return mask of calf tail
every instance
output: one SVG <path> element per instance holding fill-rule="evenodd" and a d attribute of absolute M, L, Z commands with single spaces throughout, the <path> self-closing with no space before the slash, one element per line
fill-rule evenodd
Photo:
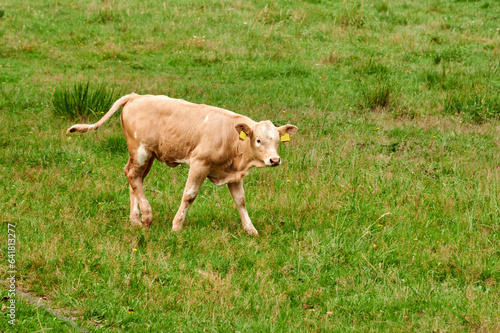
<path fill-rule="evenodd" d="M 96 130 L 102 125 L 119 109 L 127 104 L 131 100 L 139 95 L 132 93 L 122 97 L 116 101 L 108 112 L 97 122 L 93 124 L 78 124 L 74 125 L 67 130 L 66 134 L 75 132 L 84 133 L 90 131 Z"/>

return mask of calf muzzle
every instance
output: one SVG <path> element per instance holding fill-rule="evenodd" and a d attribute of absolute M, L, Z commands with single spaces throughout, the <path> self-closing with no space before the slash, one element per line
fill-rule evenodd
<path fill-rule="evenodd" d="M 280 159 L 279 157 L 277 158 L 271 158 L 270 160 L 271 166 L 276 166 L 280 165 Z"/>

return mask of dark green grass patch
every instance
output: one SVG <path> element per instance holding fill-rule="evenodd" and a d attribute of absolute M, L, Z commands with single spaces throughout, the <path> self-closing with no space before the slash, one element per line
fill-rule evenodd
<path fill-rule="evenodd" d="M 359 86 L 360 95 L 359 104 L 362 110 L 370 110 L 370 111 L 386 109 L 390 107 L 393 102 L 394 98 L 394 94 L 393 87 L 387 79 L 381 77 L 373 83 L 371 82 L 360 82 Z"/>
<path fill-rule="evenodd" d="M 476 123 L 482 123 L 492 118 L 498 118 L 500 115 L 500 93 L 498 90 L 488 89 L 473 89 L 455 91 L 448 93 L 444 102 L 444 111 L 449 114 L 460 115 L 467 119 Z"/>
<path fill-rule="evenodd" d="M 95 84 L 88 82 L 79 82 L 57 87 L 54 92 L 52 98 L 52 104 L 56 115 L 65 117 L 71 120 L 86 120 L 91 117 L 95 118 L 108 111 L 115 100 L 119 97 L 119 93 L 116 89 L 110 88 L 103 83 L 99 84 Z"/>

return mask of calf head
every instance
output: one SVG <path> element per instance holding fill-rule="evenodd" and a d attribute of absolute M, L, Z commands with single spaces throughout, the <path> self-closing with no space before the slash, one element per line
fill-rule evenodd
<path fill-rule="evenodd" d="M 240 139 L 245 140 L 249 140 L 250 149 L 254 157 L 261 164 L 257 167 L 272 166 L 277 166 L 282 163 L 277 151 L 280 141 L 289 141 L 289 136 L 293 135 L 298 129 L 296 126 L 288 124 L 280 127 L 275 127 L 271 121 L 262 121 L 252 126 L 250 126 L 244 123 L 240 123 L 235 126 L 236 130 L 240 134 Z M 242 131 L 245 135 L 241 135 Z"/>

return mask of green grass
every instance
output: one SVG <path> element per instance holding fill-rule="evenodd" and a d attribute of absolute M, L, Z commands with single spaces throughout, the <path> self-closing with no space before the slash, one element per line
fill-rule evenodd
<path fill-rule="evenodd" d="M 81 332 L 73 325 L 69 324 L 61 318 L 50 313 L 43 308 L 29 303 L 18 294 L 14 298 L 16 301 L 16 319 L 14 325 L 8 322 L 12 320 L 8 315 L 8 310 L 2 309 L 0 317 L 1 322 L 0 326 L 1 332 L 42 332 L 46 331 L 61 332 Z M 1 292 L 2 300 L 1 305 L 6 307 L 10 306 L 10 300 L 7 292 Z"/>
<path fill-rule="evenodd" d="M 251 332 L 285 331 L 384 332 L 495 332 L 500 330 L 499 165 L 498 139 L 500 86 L 499 7 L 495 1 L 255 1 L 247 2 L 159 1 L 32 1 L 26 2 L 8 1 L 0 4 L 0 177 L 3 244 L 7 247 L 7 223 L 16 223 L 18 288 L 34 296 L 47 298 L 46 303 L 88 330 L 108 332 L 234 331 Z M 269 119 L 280 125 L 292 122 L 300 128 L 290 143 L 281 145 L 282 167 L 252 171 L 244 181 L 249 213 L 261 236 L 257 240 L 246 235 L 227 189 L 205 182 L 187 217 L 189 224 L 180 233 L 171 233 L 171 222 L 180 202 L 188 167 L 171 169 L 156 162 L 146 181 L 145 193 L 153 209 L 153 224 L 149 229 L 133 227 L 128 220 L 128 185 L 123 173 L 127 152 L 117 114 L 97 132 L 67 136 L 64 131 L 81 117 L 94 122 L 113 104 L 85 107 L 93 111 L 83 116 L 57 113 L 53 103 L 58 92 L 88 83 L 90 88 L 105 87 L 126 93 L 161 94 L 229 109 L 257 120 Z M 26 305 L 19 308 L 17 331 L 70 330 L 52 322 L 52 316 Z M 8 277 L 7 251 L 0 252 L 0 276 Z M 0 332 L 12 329 L 2 315 Z"/>
<path fill-rule="evenodd" d="M 101 83 L 100 85 L 94 85 L 88 81 L 84 83 L 78 82 L 69 87 L 70 86 L 56 88 L 52 97 L 52 103 L 54 110 L 56 116 L 66 117 L 71 120 L 84 120 L 93 115 L 95 117 L 105 112 L 99 110 L 104 110 L 109 109 L 109 106 L 113 104 L 113 102 L 121 96 L 118 93 Z"/>

